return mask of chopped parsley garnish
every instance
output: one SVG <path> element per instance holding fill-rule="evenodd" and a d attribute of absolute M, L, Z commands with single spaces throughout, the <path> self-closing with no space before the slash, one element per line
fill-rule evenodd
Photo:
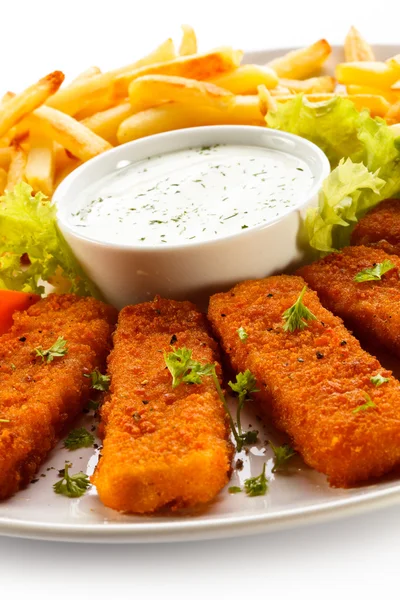
<path fill-rule="evenodd" d="M 68 351 L 66 339 L 65 341 L 63 337 L 58 337 L 54 343 L 49 349 L 45 350 L 40 346 L 34 349 L 36 353 L 36 355 L 41 357 L 43 362 L 47 362 L 48 363 L 52 362 L 55 358 L 64 356 Z"/>
<path fill-rule="evenodd" d="M 245 434 L 241 434 L 240 417 L 240 412 L 238 407 L 239 420 L 238 422 L 239 432 L 236 427 L 229 410 L 225 395 L 221 388 L 216 371 L 216 365 L 213 363 L 202 364 L 198 361 L 192 359 L 192 350 L 184 347 L 182 348 L 177 348 L 174 352 L 164 353 L 164 357 L 166 365 L 172 376 L 172 387 L 175 388 L 182 383 L 191 384 L 200 384 L 202 381 L 202 377 L 207 376 L 211 377 L 219 397 L 223 405 L 229 421 L 230 427 L 236 443 L 239 452 L 245 443 L 256 441 L 258 432 L 252 431 Z M 255 380 L 249 370 L 244 373 L 239 373 L 236 378 L 236 383 L 231 385 L 232 389 L 242 394 L 243 398 L 239 397 L 239 404 L 244 402 L 248 393 L 255 391 Z"/>
<path fill-rule="evenodd" d="M 294 332 L 296 330 L 302 330 L 309 325 L 307 321 L 317 320 L 315 316 L 303 303 L 303 298 L 308 286 L 304 286 L 298 298 L 294 304 L 283 313 L 282 317 L 284 321 L 283 327 L 284 331 Z"/>
<path fill-rule="evenodd" d="M 210 364 L 202 365 L 199 362 L 192 359 L 192 351 L 187 348 L 177 348 L 174 352 L 168 353 L 164 353 L 165 362 L 173 378 L 172 387 L 175 388 L 182 383 L 196 384 L 200 384 L 202 376 L 207 375 L 212 375 L 212 372 L 215 371 L 215 364 Z"/>
<path fill-rule="evenodd" d="M 228 384 L 233 391 L 238 394 L 238 403 L 236 415 L 237 427 L 238 431 L 237 450 L 241 452 L 243 445 L 256 442 L 259 431 L 253 430 L 243 433 L 241 423 L 241 412 L 245 402 L 251 393 L 259 391 L 257 388 L 256 379 L 253 375 L 250 370 L 247 370 L 243 373 L 238 373 L 236 377 L 236 382 L 228 382 Z"/>
<path fill-rule="evenodd" d="M 72 430 L 64 441 L 64 447 L 70 450 L 75 450 L 81 448 L 86 448 L 91 446 L 94 442 L 94 436 L 88 431 L 83 427 Z"/>
<path fill-rule="evenodd" d="M 237 486 L 232 486 L 228 488 L 228 492 L 231 494 L 234 494 L 242 492 L 242 488 L 241 488 Z"/>
<path fill-rule="evenodd" d="M 381 263 L 377 263 L 372 266 L 374 267 L 364 269 L 355 275 L 354 281 L 358 282 L 373 281 L 381 280 L 383 275 L 397 266 L 391 261 L 386 259 Z"/>
<path fill-rule="evenodd" d="M 87 409 L 95 411 L 97 411 L 99 407 L 100 403 L 100 401 L 98 401 L 91 399 L 88 404 L 87 407 Z"/>
<path fill-rule="evenodd" d="M 245 490 L 247 495 L 253 497 L 267 494 L 266 493 L 268 488 L 266 474 L 265 476 L 266 463 L 264 463 L 262 473 L 258 476 L 253 477 L 245 480 L 244 485 Z"/>
<path fill-rule="evenodd" d="M 241 326 L 237 331 L 239 337 L 242 342 L 244 342 L 247 340 L 248 336 L 248 335 L 245 329 Z"/>
<path fill-rule="evenodd" d="M 55 493 L 64 495 L 71 498 L 83 496 L 90 485 L 89 476 L 82 472 L 79 472 L 73 475 L 69 475 L 70 464 L 66 462 L 63 474 L 62 479 L 54 484 L 53 487 Z"/>
<path fill-rule="evenodd" d="M 378 373 L 377 375 L 371 377 L 370 380 L 376 387 L 378 387 L 385 383 L 389 382 L 389 378 L 385 377 Z"/>
<path fill-rule="evenodd" d="M 376 405 L 372 400 L 368 394 L 365 394 L 366 402 L 363 404 L 359 406 L 352 411 L 354 415 L 355 414 L 358 413 L 362 411 L 365 411 L 371 408 L 376 408 Z"/>
<path fill-rule="evenodd" d="M 97 368 L 89 374 L 85 374 L 84 377 L 91 379 L 91 388 L 100 391 L 108 391 L 110 383 L 110 376 L 101 374 Z"/>
<path fill-rule="evenodd" d="M 287 461 L 297 454 L 290 445 L 284 444 L 280 446 L 276 446 L 270 441 L 270 445 L 274 453 L 274 466 L 272 469 L 273 473 L 277 472 L 280 468 L 286 465 Z"/>

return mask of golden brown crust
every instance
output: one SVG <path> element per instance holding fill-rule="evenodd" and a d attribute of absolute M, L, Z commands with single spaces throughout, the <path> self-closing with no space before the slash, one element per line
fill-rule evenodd
<path fill-rule="evenodd" d="M 302 268 L 299 272 L 309 284 L 318 294 L 323 305 L 343 319 L 348 327 L 363 338 L 378 342 L 395 354 L 400 357 L 400 258 L 394 255 L 389 255 L 380 249 L 362 246 L 344 248 L 341 253 L 334 253 L 321 260 Z M 397 267 L 383 275 L 382 280 L 376 281 L 367 281 L 360 283 L 354 281 L 354 276 L 361 271 L 381 262 L 388 259 Z"/>
<path fill-rule="evenodd" d="M 230 465 L 231 449 L 227 439 L 227 426 L 223 408 L 210 378 L 206 377 L 200 385 L 183 384 L 173 390 L 171 376 L 166 367 L 163 353 L 179 347 L 192 349 L 194 358 L 203 363 L 216 362 L 216 343 L 209 337 L 205 318 L 188 302 L 178 302 L 157 298 L 152 302 L 126 307 L 121 311 L 114 339 L 114 349 L 109 358 L 109 372 L 112 379 L 109 397 L 102 410 L 102 425 L 104 440 L 102 456 L 93 478 L 101 499 L 107 506 L 119 510 L 139 513 L 152 512 L 166 505 L 175 507 L 196 505 L 211 500 L 227 482 Z"/>
<path fill-rule="evenodd" d="M 261 391 L 256 396 L 277 427 L 290 435 L 293 444 L 309 465 L 327 475 L 332 486 L 346 487 L 387 472 L 400 462 L 400 385 L 387 370 L 383 369 L 377 359 L 361 349 L 358 342 L 343 325 L 342 320 L 322 307 L 315 292 L 307 290 L 303 302 L 317 317 L 317 321 L 310 321 L 304 331 L 284 332 L 282 313 L 296 301 L 305 282 L 298 276 L 277 276 L 262 280 L 242 282 L 226 294 L 217 294 L 211 298 L 209 316 L 215 331 L 236 370 L 250 369 L 257 379 Z M 369 379 L 378 373 L 390 378 L 388 383 L 377 388 Z M 377 407 L 354 413 L 355 409 L 366 402 L 369 396 Z M 240 339 L 236 330 L 242 326 L 249 336 L 244 344 Z"/>
<path fill-rule="evenodd" d="M 351 245 L 376 245 L 390 254 L 396 254 L 400 255 L 400 200 L 393 199 L 389 199 L 382 202 L 376 207 L 365 215 L 357 224 L 352 232 L 351 241 Z"/>
<path fill-rule="evenodd" d="M 47 454 L 54 446 L 66 423 L 77 415 L 83 408 L 89 396 L 90 380 L 84 376 L 97 367 L 102 368 L 111 345 L 111 334 L 116 318 L 116 310 L 92 298 L 82 298 L 69 294 L 65 295 L 52 295 L 40 301 L 24 312 L 15 313 L 12 330 L 0 337 L 0 418 L 10 422 L 0 423 L 0 499 L 6 498 L 28 483 Z M 50 348 L 59 336 L 67 341 L 68 352 L 62 357 L 56 358 L 50 363 L 43 362 L 40 357 L 35 357 L 35 348 L 40 347 L 44 349 Z"/>

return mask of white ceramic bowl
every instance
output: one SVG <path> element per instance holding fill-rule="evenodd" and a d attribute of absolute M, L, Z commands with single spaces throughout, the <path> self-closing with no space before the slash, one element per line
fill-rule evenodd
<path fill-rule="evenodd" d="M 329 173 L 329 164 L 327 158 L 317 146 L 299 137 L 279 131 L 253 126 L 212 126 L 173 131 L 152 136 L 117 147 L 87 162 L 68 176 L 56 191 L 53 201 L 57 204 L 59 227 L 74 253 L 90 278 L 97 284 L 107 301 L 119 308 L 125 305 L 151 299 L 157 294 L 168 298 L 193 300 L 203 305 L 211 293 L 223 290 L 244 279 L 259 278 L 283 271 L 302 262 L 307 254 L 300 241 L 302 219 L 307 208 L 316 203 L 317 195 L 323 180 Z M 68 222 L 70 200 L 88 186 L 100 178 L 115 171 L 120 161 L 138 161 L 150 156 L 192 147 L 215 144 L 238 144 L 278 150 L 297 156 L 307 163 L 314 177 L 314 183 L 298 207 L 269 223 L 244 230 L 243 232 L 214 240 L 188 244 L 147 247 L 95 241 L 73 229 Z"/>

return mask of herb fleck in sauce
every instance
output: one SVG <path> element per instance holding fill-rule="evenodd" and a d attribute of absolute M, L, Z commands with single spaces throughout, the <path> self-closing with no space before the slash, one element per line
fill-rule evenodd
<path fill-rule="evenodd" d="M 268 222 L 300 205 L 312 183 L 311 172 L 306 163 L 288 154 L 259 147 L 219 145 L 187 149 L 153 157 L 127 165 L 97 182 L 79 195 L 73 203 L 69 222 L 93 239 L 132 245 L 139 244 L 143 247 L 164 244 L 178 244 L 209 240 L 227 236 Z"/>

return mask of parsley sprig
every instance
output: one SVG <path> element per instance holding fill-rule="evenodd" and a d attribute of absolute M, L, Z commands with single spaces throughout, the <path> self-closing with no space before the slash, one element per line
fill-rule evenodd
<path fill-rule="evenodd" d="M 365 393 L 366 402 L 353 410 L 353 414 L 356 414 L 362 411 L 365 411 L 371 408 L 376 408 L 376 404 L 374 403 L 369 395 Z"/>
<path fill-rule="evenodd" d="M 377 263 L 372 266 L 374 267 L 367 268 L 357 273 L 354 278 L 354 281 L 358 282 L 373 281 L 381 280 L 383 275 L 397 266 L 394 263 L 388 259 L 386 259 L 381 263 Z"/>
<path fill-rule="evenodd" d="M 216 365 L 213 363 L 202 364 L 192 358 L 192 350 L 184 347 L 169 353 L 164 352 L 164 357 L 166 365 L 172 376 L 172 387 L 175 388 L 182 383 L 191 384 L 200 384 L 202 381 L 202 377 L 207 376 L 211 377 L 219 397 L 223 405 L 228 418 L 231 430 L 235 440 L 238 452 L 242 449 L 244 444 L 248 443 L 247 434 L 243 434 L 236 426 L 228 407 L 225 395 L 221 388 L 216 371 Z M 246 388 L 245 396 L 253 390 L 247 389 L 253 385 L 249 375 L 239 374 L 236 379 L 236 383 L 231 385 L 237 386 L 237 390 L 243 394 Z M 254 432 L 249 432 L 249 438 L 254 438 Z M 247 372 L 251 375 L 250 371 Z"/>
<path fill-rule="evenodd" d="M 284 331 L 294 332 L 296 330 L 302 330 L 308 326 L 307 320 L 308 321 L 316 320 L 316 316 L 303 304 L 303 298 L 308 286 L 304 286 L 298 298 L 294 304 L 283 313 L 282 317 L 284 321 L 283 327 Z"/>
<path fill-rule="evenodd" d="M 236 417 L 239 441 L 237 444 L 237 450 L 240 451 L 245 444 L 255 443 L 259 432 L 257 430 L 253 430 L 243 433 L 241 423 L 241 414 L 245 401 L 248 400 L 251 393 L 259 391 L 256 384 L 256 379 L 249 369 L 236 375 L 236 382 L 229 381 L 228 384 L 234 392 L 238 393 L 238 404 L 236 413 Z"/>
<path fill-rule="evenodd" d="M 110 384 L 110 376 L 101 374 L 97 368 L 89 374 L 84 374 L 84 377 L 91 379 L 91 388 L 100 391 L 108 391 Z"/>
<path fill-rule="evenodd" d="M 54 484 L 53 487 L 55 493 L 64 495 L 71 498 L 83 496 L 90 485 L 89 476 L 82 472 L 79 472 L 73 475 L 69 475 L 69 470 L 71 463 L 65 462 L 64 475 L 62 479 Z"/>
<path fill-rule="evenodd" d="M 243 343 L 247 341 L 248 335 L 244 327 L 242 326 L 238 328 L 237 331 L 239 338 Z"/>
<path fill-rule="evenodd" d="M 370 380 L 376 387 L 378 387 L 385 383 L 389 382 L 389 378 L 388 377 L 384 377 L 379 373 L 376 375 L 371 377 Z"/>
<path fill-rule="evenodd" d="M 45 351 L 41 346 L 34 349 L 37 356 L 41 357 L 43 362 L 47 362 L 48 363 L 52 362 L 55 358 L 64 356 L 68 352 L 67 341 L 62 337 L 58 337 L 52 346 Z"/>
<path fill-rule="evenodd" d="M 75 449 L 90 447 L 94 441 L 94 436 L 85 428 L 83 427 L 72 430 L 64 441 L 64 447 L 70 450 L 77 450 Z"/>
<path fill-rule="evenodd" d="M 275 446 L 270 440 L 269 443 L 274 453 L 274 467 L 272 468 L 272 472 L 275 473 L 283 467 L 286 466 L 287 461 L 288 461 L 297 454 L 290 445 L 284 444 L 280 446 Z"/>
<path fill-rule="evenodd" d="M 268 489 L 268 482 L 267 478 L 265 474 L 266 467 L 266 463 L 264 463 L 262 471 L 260 475 L 246 479 L 244 482 L 244 490 L 248 496 L 253 497 L 258 496 L 265 495 Z M 228 488 L 228 492 L 231 494 L 241 493 L 243 490 L 240 486 L 232 486 Z"/>
<path fill-rule="evenodd" d="M 247 495 L 253 497 L 267 494 L 266 493 L 268 488 L 268 483 L 267 478 L 265 474 L 266 467 L 266 463 L 264 463 L 262 471 L 260 475 L 250 478 L 246 479 L 244 483 L 244 487 Z"/>

